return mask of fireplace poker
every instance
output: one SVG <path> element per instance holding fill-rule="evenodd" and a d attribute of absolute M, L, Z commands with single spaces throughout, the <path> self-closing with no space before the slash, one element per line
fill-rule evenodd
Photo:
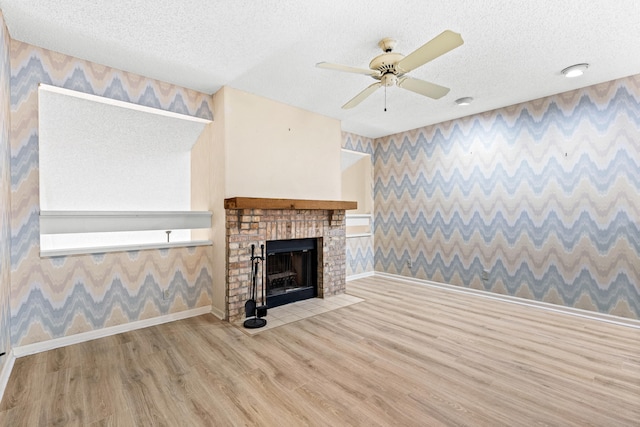
<path fill-rule="evenodd" d="M 254 269 L 252 264 L 251 266 L 252 276 L 250 292 L 249 298 L 245 304 L 245 317 L 249 318 L 255 316 L 256 305 L 255 294 L 255 276 L 253 273 Z M 254 262 L 254 258 L 255 246 L 253 243 L 251 246 L 251 264 L 255 263 Z"/>
<path fill-rule="evenodd" d="M 264 245 L 261 246 L 262 253 L 261 256 L 255 256 L 255 246 L 253 243 L 251 246 L 252 277 L 251 284 L 251 297 L 245 304 L 246 319 L 243 324 L 244 327 L 249 329 L 260 328 L 266 325 L 267 321 L 257 316 L 256 304 L 257 292 L 257 285 L 258 265 L 264 257 Z M 266 316 L 266 307 L 264 310 Z"/>
<path fill-rule="evenodd" d="M 261 244 L 261 252 L 260 261 L 262 262 L 261 279 L 261 305 L 256 307 L 257 313 L 257 317 L 260 318 L 267 316 L 267 306 L 265 296 L 265 263 L 264 248 L 264 244 Z"/>

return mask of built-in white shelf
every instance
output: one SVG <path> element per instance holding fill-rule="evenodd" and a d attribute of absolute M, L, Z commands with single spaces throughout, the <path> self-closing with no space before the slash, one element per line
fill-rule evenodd
<path fill-rule="evenodd" d="M 369 237 L 372 235 L 373 223 L 373 216 L 370 214 L 348 214 L 344 217 L 346 218 L 347 238 Z M 367 229 L 369 231 L 363 232 L 354 232 L 350 233 L 348 228 L 355 228 L 359 230 L 363 228 Z"/>
<path fill-rule="evenodd" d="M 208 240 L 200 240 L 196 241 L 172 242 L 142 244 L 121 245 L 113 246 L 101 246 L 91 247 L 71 248 L 40 250 L 40 257 L 54 257 L 75 255 L 99 254 L 117 252 L 125 252 L 155 249 L 163 249 L 187 247 L 208 246 L 212 246 L 212 241 Z"/>
<path fill-rule="evenodd" d="M 199 123 L 203 125 L 210 124 L 212 120 L 202 118 L 146 106 L 142 105 L 87 93 L 64 88 L 40 83 L 38 87 L 39 91 L 43 91 L 63 95 L 107 105 L 148 113 L 161 116 L 180 119 L 188 122 Z"/>
<path fill-rule="evenodd" d="M 372 219 L 372 214 L 346 214 L 346 226 L 370 226 Z"/>
<path fill-rule="evenodd" d="M 121 244 L 106 244 L 110 239 L 95 234 L 79 245 L 75 243 L 65 245 L 57 243 L 44 245 L 43 240 L 46 236 L 78 234 L 105 233 L 188 230 L 212 228 L 212 213 L 208 211 L 41 211 L 40 218 L 41 250 L 39 254 L 43 257 L 49 257 L 86 254 L 97 254 L 113 252 L 131 251 L 212 245 L 211 240 L 185 240 L 184 231 L 182 239 L 177 241 L 141 241 L 139 236 Z"/>
<path fill-rule="evenodd" d="M 40 234 L 54 234 L 77 233 L 131 231 L 154 230 L 198 229 L 211 227 L 212 215 L 211 211 L 76 211 L 40 211 Z"/>

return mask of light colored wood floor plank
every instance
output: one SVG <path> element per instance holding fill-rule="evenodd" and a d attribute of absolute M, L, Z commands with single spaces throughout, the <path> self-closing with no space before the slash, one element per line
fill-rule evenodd
<path fill-rule="evenodd" d="M 369 426 L 435 426 L 440 425 L 503 426 L 555 425 L 640 426 L 640 329 L 623 326 L 483 297 L 380 277 L 372 277 L 349 282 L 346 291 L 366 301 L 250 335 L 233 325 L 206 315 L 122 334 L 18 359 L 0 406 L 0 425 L 81 425 L 104 426 L 152 425 L 227 426 L 241 425 L 292 426 L 364 425 Z"/>

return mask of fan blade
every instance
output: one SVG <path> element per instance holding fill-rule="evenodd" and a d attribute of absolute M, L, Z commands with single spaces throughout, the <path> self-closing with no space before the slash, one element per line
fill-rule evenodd
<path fill-rule="evenodd" d="M 366 88 L 345 104 L 342 107 L 342 109 L 348 109 L 352 108 L 356 106 L 380 87 L 381 87 L 381 83 L 378 82 L 371 85 Z"/>
<path fill-rule="evenodd" d="M 408 77 L 401 77 L 398 81 L 397 85 L 402 88 L 434 99 L 438 99 L 444 96 L 448 93 L 450 89 L 439 85 L 422 80 Z"/>
<path fill-rule="evenodd" d="M 376 70 L 366 69 L 336 64 L 324 62 L 316 63 L 316 67 L 326 69 L 345 72 L 375 76 L 381 74 Z"/>
<path fill-rule="evenodd" d="M 450 30 L 446 30 L 398 62 L 397 66 L 402 72 L 407 73 L 420 66 L 458 47 L 464 43 L 461 35 Z"/>

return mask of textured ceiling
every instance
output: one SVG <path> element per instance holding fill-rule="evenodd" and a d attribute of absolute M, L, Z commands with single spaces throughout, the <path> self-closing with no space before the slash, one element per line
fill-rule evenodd
<path fill-rule="evenodd" d="M 343 0 L 271 0 L 190 0 L 86 1 L 82 0 L 32 1 L 0 0 L 0 6 L 13 39 L 212 94 L 223 84 L 341 120 L 343 130 L 371 137 L 378 137 L 606 81 L 640 73 L 640 0 L 620 0 L 604 2 L 568 0 L 505 1 Z M 446 29 L 462 34 L 464 45 L 414 71 L 409 75 L 452 88 L 449 94 L 437 101 L 394 87 L 387 91 L 387 112 L 383 112 L 385 94 L 382 88 L 351 111 L 339 107 L 374 81 L 368 76 L 335 72 L 314 67 L 317 62 L 326 61 L 366 68 L 370 60 L 381 52 L 376 43 L 385 36 L 398 39 L 397 51 L 406 55 Z M 568 80 L 559 73 L 565 66 L 583 62 L 591 64 L 586 75 Z M 476 99 L 469 107 L 458 107 L 453 100 L 467 95 Z"/>
<path fill-rule="evenodd" d="M 99 149 L 111 158 L 133 155 L 138 156 L 151 153 L 189 153 L 205 127 L 205 121 L 184 120 L 177 114 L 168 116 L 155 114 L 151 108 L 145 111 L 129 108 L 125 102 L 120 105 L 113 105 L 59 93 L 43 90 L 39 90 L 39 122 L 40 140 L 52 140 L 58 145 L 66 141 L 75 147 L 84 147 L 92 151 Z M 77 154 L 82 157 L 82 153 Z"/>

